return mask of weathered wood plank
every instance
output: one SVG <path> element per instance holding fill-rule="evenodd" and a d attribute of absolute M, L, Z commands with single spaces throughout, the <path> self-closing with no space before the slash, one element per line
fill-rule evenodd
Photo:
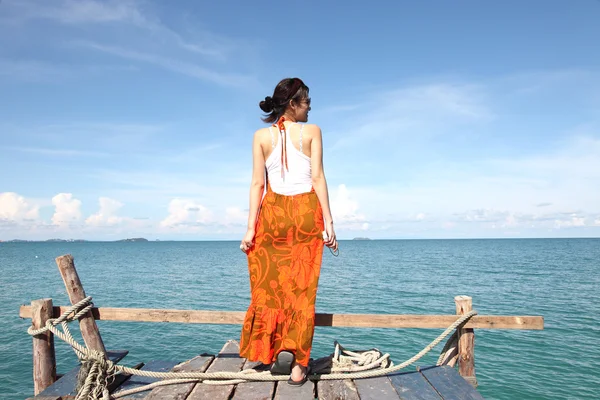
<path fill-rule="evenodd" d="M 363 379 L 358 379 L 354 380 L 359 396 L 361 400 L 398 400 L 399 397 L 394 387 L 387 376 Z"/>
<path fill-rule="evenodd" d="M 309 380 L 303 385 L 299 387 L 290 385 L 285 381 L 279 381 L 276 387 L 276 392 L 273 400 L 304 400 L 311 399 L 311 400 L 315 398 L 315 382 Z"/>
<path fill-rule="evenodd" d="M 322 380 L 317 382 L 317 392 L 319 400 L 360 400 L 357 389 L 354 382 L 349 379 L 344 380 Z"/>
<path fill-rule="evenodd" d="M 150 377 L 136 376 L 131 376 L 131 378 L 126 381 L 117 388 L 112 394 L 116 394 L 124 391 L 129 390 L 147 385 L 159 381 L 160 379 Z M 170 371 L 179 362 L 173 361 L 162 361 L 154 360 L 145 364 L 141 369 L 145 371 L 164 372 Z M 145 391 L 136 393 L 121 398 L 124 399 L 144 399 L 151 393 L 150 389 Z"/>
<path fill-rule="evenodd" d="M 73 255 L 63 255 L 55 259 L 57 265 L 60 273 L 63 280 L 70 300 L 73 305 L 87 297 L 75 267 Z M 87 312 L 84 316 L 79 319 L 80 330 L 83 340 L 88 348 L 104 353 L 106 350 L 92 312 Z"/>
<path fill-rule="evenodd" d="M 229 340 L 223 347 L 209 367 L 206 372 L 239 372 L 244 364 L 245 359 L 239 357 L 239 345 L 237 341 Z M 188 397 L 188 400 L 204 399 L 219 400 L 228 400 L 234 389 L 234 385 L 212 385 L 201 383 L 196 385 Z"/>
<path fill-rule="evenodd" d="M 56 381 L 56 365 L 54 341 L 54 335 L 50 330 L 39 335 L 33 336 L 33 368 L 34 394 L 40 393 Z M 33 312 L 32 323 L 33 329 L 40 329 L 45 327 L 47 321 L 52 318 L 52 314 L 53 306 L 52 299 L 47 298 L 32 301 L 31 305 Z"/>
<path fill-rule="evenodd" d="M 40 393 L 39 395 L 34 397 L 36 400 L 45 397 L 75 395 L 75 387 L 77 380 L 77 376 L 79 372 L 80 366 L 77 366 L 63 376 L 53 384 Z M 114 362 L 117 362 L 123 359 L 129 352 L 125 350 L 114 350 L 106 352 L 108 359 Z"/>
<path fill-rule="evenodd" d="M 398 373 L 387 375 L 401 400 L 441 400 L 441 398 L 436 391 L 420 372 L 417 371 Z"/>
<path fill-rule="evenodd" d="M 242 324 L 246 312 L 228 311 L 182 310 L 147 309 L 137 308 L 93 308 L 92 312 L 96 320 L 188 323 L 207 324 Z M 402 328 L 443 329 L 449 327 L 458 317 L 454 315 L 414 315 L 370 314 L 327 314 L 321 313 L 316 315 L 315 326 L 351 327 L 386 328 Z M 465 326 L 464 328 L 491 329 L 544 330 L 544 320 L 542 316 L 492 316 L 476 315 Z M 21 318 L 31 318 L 31 307 L 27 305 L 21 305 L 19 314 Z M 68 306 L 53 307 L 55 318 L 67 310 Z"/>
<path fill-rule="evenodd" d="M 176 384 L 157 387 L 150 392 L 146 398 L 146 400 L 158 400 L 162 399 L 169 400 L 177 400 L 186 399 L 198 382 L 192 382 L 188 383 Z M 174 372 L 205 372 L 214 358 L 213 356 L 200 355 L 174 367 L 171 371 Z"/>
<path fill-rule="evenodd" d="M 271 400 L 276 386 L 275 382 L 256 382 L 251 382 L 241 383 L 236 386 L 232 400 Z M 268 367 L 259 362 L 246 361 L 243 368 L 244 370 L 256 368 L 258 372 L 268 370 Z"/>
<path fill-rule="evenodd" d="M 474 330 L 470 328 L 460 328 L 457 330 L 458 334 L 458 360 L 459 374 L 464 377 L 475 377 L 474 352 L 475 339 L 474 334 Z M 456 296 L 455 299 L 456 309 L 457 315 L 464 315 L 471 311 L 472 311 L 472 298 L 468 296 Z"/>
<path fill-rule="evenodd" d="M 419 372 L 423 375 L 442 397 L 444 399 L 469 400 L 482 400 L 483 398 L 480 393 L 475 390 L 466 380 L 461 377 L 455 369 L 447 366 L 433 366 L 431 367 L 420 367 Z"/>
<path fill-rule="evenodd" d="M 108 386 L 109 393 L 113 392 L 114 390 L 120 386 L 126 381 L 131 378 L 131 375 L 121 374 L 117 374 L 112 381 Z M 139 363 L 131 367 L 133 369 L 141 369 L 144 365 L 144 363 Z"/>

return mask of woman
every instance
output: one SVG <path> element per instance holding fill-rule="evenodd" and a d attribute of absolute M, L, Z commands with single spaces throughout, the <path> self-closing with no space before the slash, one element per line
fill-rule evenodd
<path fill-rule="evenodd" d="M 327 185 L 323 169 L 321 129 L 317 126 L 298 122 L 307 122 L 310 107 L 309 88 L 298 78 L 283 79 L 275 88 L 273 95 L 260 102 L 260 108 L 268 115 L 262 120 L 273 125 L 255 132 L 253 144 L 253 171 L 250 195 L 248 229 L 240 245 L 241 250 L 247 253 L 252 297 L 241 334 L 240 355 L 250 360 L 272 365 L 271 373 L 290 374 L 289 384 L 301 385 L 306 381 L 314 331 L 315 301 L 324 244 L 336 252 L 338 246 L 330 210 Z M 265 194 L 265 169 L 267 189 Z"/>

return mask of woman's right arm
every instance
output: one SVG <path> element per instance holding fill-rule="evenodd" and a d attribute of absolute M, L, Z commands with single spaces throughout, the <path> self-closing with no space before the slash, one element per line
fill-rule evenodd
<path fill-rule="evenodd" d="M 311 135 L 310 155 L 311 161 L 311 172 L 312 184 L 321 205 L 325 222 L 325 230 L 328 236 L 325 245 L 337 250 L 337 242 L 335 234 L 329 200 L 328 189 L 323 166 L 323 157 L 322 134 L 320 128 L 315 125 L 310 125 Z"/>
<path fill-rule="evenodd" d="M 246 253 L 252 246 L 254 241 L 255 231 L 255 226 L 262 197 L 264 192 L 265 182 L 265 160 L 261 145 L 260 135 L 260 131 L 257 131 L 254 136 L 253 145 L 253 168 L 249 199 L 249 207 L 248 226 L 247 231 L 242 241 L 242 250 Z"/>

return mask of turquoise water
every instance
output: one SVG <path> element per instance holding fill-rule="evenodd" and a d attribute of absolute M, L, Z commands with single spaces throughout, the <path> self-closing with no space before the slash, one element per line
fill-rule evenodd
<path fill-rule="evenodd" d="M 479 314 L 504 315 L 544 315 L 545 331 L 476 330 L 475 363 L 480 392 L 488 399 L 596 399 L 600 381 L 600 239 L 504 239 L 500 240 L 440 240 L 342 241 L 340 257 L 335 258 L 325 251 L 316 311 L 338 313 L 453 314 L 455 295 L 470 295 Z M 0 391 L 2 399 L 21 399 L 33 394 L 31 340 L 25 331 L 31 322 L 18 318 L 18 307 L 34 299 L 51 297 L 56 305 L 69 303 L 54 257 L 68 253 L 73 254 L 79 274 L 88 295 L 93 295 L 96 306 L 226 310 L 245 310 L 249 301 L 246 261 L 236 242 L 92 242 L 88 243 L 0 243 L 1 292 L 0 325 Z M 203 352 L 217 352 L 228 338 L 238 338 L 240 326 L 196 325 L 98 321 L 107 349 L 127 349 L 131 352 L 123 362 L 128 365 L 153 359 L 185 360 Z M 361 349 L 375 347 L 390 353 L 396 364 L 411 357 L 439 334 L 442 330 L 316 328 L 313 357 L 330 354 L 335 338 L 348 348 Z M 75 356 L 67 345 L 57 340 L 58 373 L 64 373 L 76 364 Z M 419 363 L 434 364 L 441 349 L 441 345 Z"/>

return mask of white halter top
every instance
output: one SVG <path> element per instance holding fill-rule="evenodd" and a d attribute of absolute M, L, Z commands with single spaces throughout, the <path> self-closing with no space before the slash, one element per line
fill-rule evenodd
<path fill-rule="evenodd" d="M 310 158 L 302 152 L 302 134 L 304 125 L 300 124 L 300 148 L 299 150 L 294 146 L 289 134 L 290 129 L 298 123 L 291 123 L 285 131 L 280 131 L 279 139 L 276 145 L 274 134 L 277 130 L 269 126 L 272 142 L 272 152 L 267 159 L 265 163 L 269 183 L 273 192 L 280 194 L 290 196 L 312 191 L 311 163 Z"/>

